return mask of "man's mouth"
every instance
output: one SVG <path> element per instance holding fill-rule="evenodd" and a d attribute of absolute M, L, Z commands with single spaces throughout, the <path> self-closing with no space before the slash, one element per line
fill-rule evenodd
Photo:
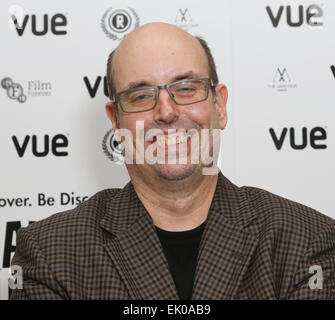
<path fill-rule="evenodd" d="M 191 133 L 182 133 L 178 132 L 178 133 L 169 134 L 165 135 L 161 135 L 155 136 L 153 138 L 152 143 L 158 143 L 156 144 L 160 147 L 173 146 L 181 144 L 186 143 L 191 139 Z"/>
<path fill-rule="evenodd" d="M 181 136 L 163 137 L 159 137 L 157 140 L 157 144 L 160 146 L 169 146 L 181 144 L 186 142 L 191 139 L 191 135 L 189 134 L 188 134 Z"/>

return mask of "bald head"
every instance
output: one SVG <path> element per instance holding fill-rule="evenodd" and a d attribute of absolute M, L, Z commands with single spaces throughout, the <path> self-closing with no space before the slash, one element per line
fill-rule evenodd
<path fill-rule="evenodd" d="M 200 49 L 198 41 L 191 35 L 182 29 L 170 24 L 164 23 L 156 22 L 146 24 L 136 29 L 125 37 L 116 50 L 115 56 L 121 55 L 124 50 L 134 49 L 136 50 L 150 47 L 152 51 L 153 50 L 158 47 L 164 45 L 168 46 L 175 42 L 185 42 L 189 45 L 197 46 L 199 50 Z"/>
<path fill-rule="evenodd" d="M 109 87 L 110 99 L 117 92 L 127 89 L 127 81 L 143 81 L 147 78 L 156 79 L 168 78 L 168 74 L 188 72 L 193 70 L 182 69 L 186 61 L 192 61 L 205 68 L 209 76 L 215 84 L 218 83 L 218 79 L 214 61 L 206 42 L 202 39 L 198 37 L 194 37 L 185 31 L 173 25 L 155 22 L 146 24 L 136 29 L 124 38 L 118 47 L 109 56 L 107 67 L 107 78 Z"/>

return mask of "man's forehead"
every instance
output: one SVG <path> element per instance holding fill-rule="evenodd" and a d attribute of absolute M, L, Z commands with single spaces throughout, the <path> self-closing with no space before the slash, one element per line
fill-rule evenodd
<path fill-rule="evenodd" d="M 199 73 L 195 73 L 194 71 L 190 70 L 191 71 L 173 73 L 168 75 L 168 81 L 166 82 L 176 82 L 180 80 L 188 79 L 201 78 L 205 76 Z M 157 83 L 153 82 L 151 82 L 151 80 L 147 78 L 143 78 L 143 80 L 131 81 L 127 82 L 127 87 L 123 89 L 129 89 L 141 87 L 146 86 L 150 86 L 157 85 Z M 162 83 L 159 85 L 164 85 Z M 165 84 L 167 84 L 168 83 L 164 83 Z"/>
<path fill-rule="evenodd" d="M 130 73 L 133 78 L 137 78 L 133 81 L 141 81 L 143 77 L 150 76 L 154 77 L 154 72 L 163 76 L 165 72 L 167 77 L 176 77 L 180 74 L 191 71 L 198 74 L 200 69 L 205 69 L 207 72 L 207 58 L 204 50 L 198 40 L 183 30 L 171 25 L 163 24 L 150 24 L 142 27 L 134 31 L 124 39 L 116 50 L 113 59 L 113 69 L 117 80 L 127 73 L 127 79 Z"/>

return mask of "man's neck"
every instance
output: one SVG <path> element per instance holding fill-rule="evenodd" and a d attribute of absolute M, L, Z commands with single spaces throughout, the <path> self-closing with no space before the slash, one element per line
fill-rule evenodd
<path fill-rule="evenodd" d="M 218 175 L 193 175 L 185 179 L 169 182 L 157 180 L 153 183 L 148 183 L 144 180 L 139 178 L 135 175 L 131 175 L 132 182 L 139 198 L 153 220 L 154 224 L 161 229 L 171 231 L 183 231 L 195 228 L 204 222 L 207 218 L 208 212 L 213 198 L 217 183 Z"/>

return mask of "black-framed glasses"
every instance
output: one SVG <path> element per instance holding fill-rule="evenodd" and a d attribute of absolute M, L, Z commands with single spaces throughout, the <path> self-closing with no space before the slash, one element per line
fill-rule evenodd
<path fill-rule="evenodd" d="M 166 89 L 174 103 L 181 105 L 187 105 L 192 104 L 206 100 L 208 98 L 209 88 L 215 86 L 211 78 L 198 78 L 196 79 L 187 79 L 160 86 L 150 86 L 135 88 L 116 93 L 112 100 L 114 102 L 119 104 L 123 112 L 134 113 L 148 111 L 155 108 L 158 98 L 160 89 Z"/>

